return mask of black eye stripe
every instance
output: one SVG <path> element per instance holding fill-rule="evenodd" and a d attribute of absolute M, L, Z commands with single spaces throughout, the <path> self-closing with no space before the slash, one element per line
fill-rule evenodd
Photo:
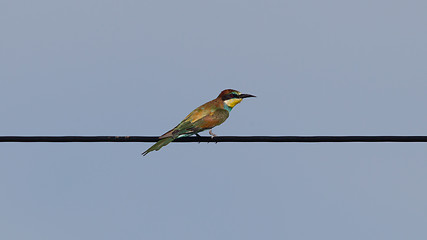
<path fill-rule="evenodd" d="M 224 95 L 222 99 L 225 100 L 233 99 L 234 98 L 238 98 L 238 95 L 234 93 L 230 93 L 226 95 Z"/>

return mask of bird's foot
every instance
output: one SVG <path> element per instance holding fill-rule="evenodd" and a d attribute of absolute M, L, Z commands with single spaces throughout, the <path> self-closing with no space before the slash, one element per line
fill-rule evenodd
<path fill-rule="evenodd" d="M 217 137 L 217 135 L 212 132 L 212 128 L 209 132 L 210 136 L 211 134 L 211 139 L 214 139 L 212 138 Z M 216 140 L 215 143 L 216 144 L 217 144 Z"/>
<path fill-rule="evenodd" d="M 211 138 L 217 137 L 217 135 L 212 132 L 212 128 L 209 132 L 209 133 L 211 136 Z"/>

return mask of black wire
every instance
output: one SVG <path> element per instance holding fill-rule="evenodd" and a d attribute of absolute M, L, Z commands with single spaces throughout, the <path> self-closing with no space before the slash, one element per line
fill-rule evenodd
<path fill-rule="evenodd" d="M 212 138 L 210 137 L 185 137 L 177 139 L 173 142 L 427 142 L 427 136 L 221 136 Z M 0 142 L 157 142 L 159 137 L 151 136 L 0 136 Z"/>

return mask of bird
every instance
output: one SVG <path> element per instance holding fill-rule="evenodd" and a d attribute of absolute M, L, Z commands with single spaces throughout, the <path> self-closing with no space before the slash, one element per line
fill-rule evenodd
<path fill-rule="evenodd" d="M 223 123 L 229 116 L 230 111 L 245 98 L 256 97 L 256 96 L 249 94 L 245 94 L 233 89 L 226 89 L 221 92 L 218 97 L 196 108 L 189 114 L 174 128 L 160 136 L 155 144 L 142 153 L 143 157 L 152 151 L 157 151 L 171 142 L 178 138 L 194 135 L 201 136 L 197 133 L 208 130 L 212 138 L 217 136 L 212 131 L 213 128 Z"/>

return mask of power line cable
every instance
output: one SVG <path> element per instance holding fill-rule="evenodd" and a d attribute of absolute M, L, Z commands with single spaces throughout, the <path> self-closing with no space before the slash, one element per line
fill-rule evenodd
<path fill-rule="evenodd" d="M 174 142 L 304 142 L 308 143 L 329 142 L 427 142 L 427 136 L 219 136 L 214 138 L 208 137 L 185 137 L 174 140 Z M 158 142 L 158 137 L 154 136 L 0 136 L 0 142 L 78 142 Z"/>

